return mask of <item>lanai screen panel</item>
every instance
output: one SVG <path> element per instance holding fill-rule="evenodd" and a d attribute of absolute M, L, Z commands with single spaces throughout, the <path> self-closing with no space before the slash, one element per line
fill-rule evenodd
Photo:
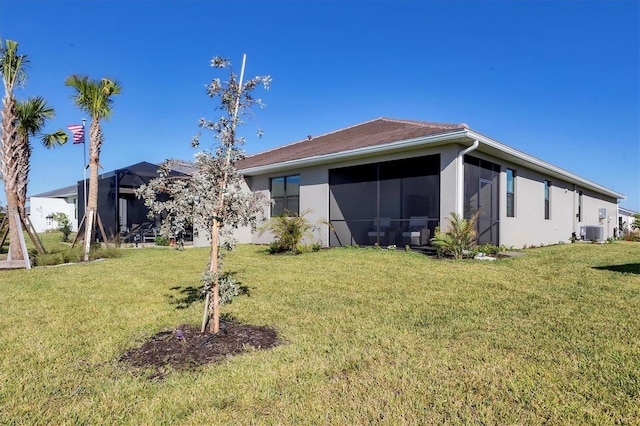
<path fill-rule="evenodd" d="M 438 225 L 440 189 L 440 155 L 433 155 L 400 160 L 382 162 L 329 170 L 330 198 L 330 221 L 334 227 L 330 239 L 331 246 L 382 244 L 389 244 L 403 245 L 409 242 L 403 240 L 402 233 L 408 231 L 411 223 L 417 217 L 424 218 L 423 227 L 433 230 Z"/>
<path fill-rule="evenodd" d="M 491 162 L 467 155 L 464 161 L 464 217 L 469 218 L 479 210 L 480 212 L 477 221 L 477 239 L 479 244 L 486 244 L 499 245 L 499 185 L 500 165 Z"/>

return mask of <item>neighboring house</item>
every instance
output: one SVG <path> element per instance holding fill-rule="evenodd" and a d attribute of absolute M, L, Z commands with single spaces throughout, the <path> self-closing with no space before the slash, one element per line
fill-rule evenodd
<path fill-rule="evenodd" d="M 135 190 L 158 175 L 159 166 L 148 162 L 141 162 L 136 164 L 99 175 L 98 180 L 98 212 L 106 234 L 109 239 L 118 233 L 126 233 L 145 222 L 154 221 L 147 217 L 149 210 L 144 204 L 144 200 L 136 197 Z M 84 195 L 83 181 L 79 181 L 77 185 L 78 198 L 84 200 Z M 84 215 L 84 201 L 78 207 L 78 217 L 80 222 Z M 171 175 L 184 175 L 184 173 L 172 170 Z M 159 227 L 159 218 L 156 218 L 155 223 Z M 87 179 L 87 191 L 89 182 Z"/>
<path fill-rule="evenodd" d="M 630 233 L 632 230 L 632 225 L 635 220 L 635 216 L 638 212 L 619 206 L 618 209 L 618 219 L 617 228 L 623 233 Z"/>
<path fill-rule="evenodd" d="M 31 196 L 29 199 L 29 217 L 36 232 L 39 233 L 58 228 L 58 223 L 53 220 L 53 213 L 63 213 L 67 215 L 72 227 L 72 231 L 76 232 L 78 224 L 77 210 L 78 206 L 77 189 L 75 185 Z"/>
<path fill-rule="evenodd" d="M 263 193 L 273 202 L 263 211 L 266 218 L 288 211 L 302 212 L 310 208 L 309 221 L 329 220 L 333 228 L 324 227 L 318 235 L 323 245 L 336 246 L 379 244 L 387 245 L 426 244 L 437 228 L 446 229 L 451 211 L 468 217 L 480 209 L 477 225 L 479 243 L 519 247 L 571 241 L 572 236 L 601 239 L 611 237 L 618 224 L 615 219 L 621 194 L 475 132 L 463 124 L 446 124 L 381 118 L 247 157 L 237 164 L 250 190 Z M 269 243 L 272 235 L 249 234 L 244 229 L 240 242 Z"/>
<path fill-rule="evenodd" d="M 152 178 L 157 177 L 159 166 L 148 162 L 142 162 L 136 164 L 99 175 L 98 182 L 98 212 L 108 239 L 115 235 L 119 231 L 125 234 L 143 223 L 153 221 L 147 217 L 149 211 L 142 200 L 137 198 L 134 192 L 140 186 L 149 182 Z M 50 215 L 56 212 L 62 212 L 68 215 L 73 226 L 73 231 L 77 231 L 84 214 L 84 181 L 79 181 L 76 185 L 36 195 L 30 197 L 30 217 L 37 232 L 41 232 L 58 227 Z M 184 175 L 189 173 L 185 168 L 174 167 L 182 171 L 172 171 L 172 175 Z M 155 222 L 159 227 L 159 217 Z M 88 188 L 88 179 L 86 183 Z"/>

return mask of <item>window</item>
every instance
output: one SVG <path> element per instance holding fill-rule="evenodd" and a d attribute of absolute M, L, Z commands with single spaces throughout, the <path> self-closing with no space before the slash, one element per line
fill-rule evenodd
<path fill-rule="evenodd" d="M 278 216 L 284 214 L 286 211 L 298 214 L 299 212 L 299 189 L 300 179 L 299 175 L 291 175 L 271 179 L 271 197 L 272 201 L 271 216 Z"/>
<path fill-rule="evenodd" d="M 546 180 L 544 182 L 544 217 L 546 220 L 550 219 L 550 192 L 551 182 Z"/>
<path fill-rule="evenodd" d="M 511 169 L 506 169 L 507 182 L 506 185 L 506 197 L 507 195 L 506 204 L 506 213 L 507 217 L 515 217 L 515 180 L 516 172 Z"/>

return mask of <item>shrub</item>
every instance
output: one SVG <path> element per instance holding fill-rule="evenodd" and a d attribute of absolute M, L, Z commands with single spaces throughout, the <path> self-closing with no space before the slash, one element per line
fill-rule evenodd
<path fill-rule="evenodd" d="M 260 228 L 260 235 L 267 231 L 273 232 L 275 239 L 269 246 L 269 252 L 273 254 L 286 252 L 293 253 L 301 253 L 305 251 L 300 243 L 303 238 L 312 236 L 314 231 L 318 230 L 320 225 L 329 223 L 323 221 L 313 224 L 305 217 L 311 210 L 306 210 L 300 214 L 287 211 L 282 215 L 273 217 L 267 220 Z"/>
<path fill-rule="evenodd" d="M 470 252 L 476 244 L 476 233 L 475 224 L 480 211 L 478 211 L 468 220 L 460 216 L 456 213 L 452 212 L 449 221 L 449 228 L 445 233 L 437 229 L 434 237 L 431 241 L 437 248 L 440 255 L 451 256 L 457 259 L 462 259 L 464 255 Z"/>
<path fill-rule="evenodd" d="M 159 236 L 155 237 L 154 241 L 157 246 L 169 246 L 170 241 L 168 237 L 164 236 Z"/>
<path fill-rule="evenodd" d="M 52 214 L 52 219 L 58 223 L 58 231 L 62 232 L 62 242 L 69 242 L 69 237 L 72 231 L 70 220 L 66 214 L 61 212 L 57 212 Z"/>

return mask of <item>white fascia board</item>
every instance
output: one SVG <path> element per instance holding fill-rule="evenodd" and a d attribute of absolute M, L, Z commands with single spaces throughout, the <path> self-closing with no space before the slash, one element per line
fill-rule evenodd
<path fill-rule="evenodd" d="M 481 144 L 478 150 L 483 152 L 483 145 L 496 151 L 488 153 L 495 156 L 558 178 L 605 195 L 622 200 L 627 199 L 624 195 L 558 167 L 487 137 L 469 129 L 462 129 L 457 131 L 399 141 L 373 146 L 338 152 L 243 169 L 239 170 L 242 175 L 252 176 L 339 162 L 364 157 L 438 145 L 450 142 L 460 143 L 462 139 L 467 139 L 471 145 L 475 140 L 479 140 Z"/>
<path fill-rule="evenodd" d="M 461 130 L 453 132 L 405 140 L 367 147 L 310 157 L 243 169 L 239 170 L 242 175 L 251 176 L 307 167 L 323 164 L 331 163 L 370 156 L 378 154 L 382 154 L 429 146 L 435 144 L 446 142 L 452 139 L 458 139 L 466 136 L 466 130 Z"/>
<path fill-rule="evenodd" d="M 479 140 L 481 143 L 481 151 L 483 144 L 496 150 L 503 154 L 500 158 L 506 159 L 518 164 L 518 163 L 532 169 L 557 177 L 570 183 L 575 184 L 586 189 L 590 189 L 599 193 L 622 200 L 626 199 L 626 196 L 596 183 L 581 177 L 573 173 L 520 151 L 491 139 L 472 130 L 468 130 L 467 133 L 470 138 Z"/>

